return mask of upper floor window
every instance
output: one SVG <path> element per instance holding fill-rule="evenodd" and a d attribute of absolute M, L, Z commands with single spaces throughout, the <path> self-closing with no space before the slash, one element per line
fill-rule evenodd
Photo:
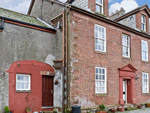
<path fill-rule="evenodd" d="M 103 0 L 96 0 L 96 11 L 103 14 Z"/>
<path fill-rule="evenodd" d="M 143 40 L 141 42 L 141 47 L 142 59 L 144 61 L 148 61 L 148 42 Z"/>
<path fill-rule="evenodd" d="M 149 77 L 148 73 L 142 73 L 142 93 L 149 93 Z"/>
<path fill-rule="evenodd" d="M 144 31 L 146 31 L 146 17 L 147 16 L 143 15 L 141 17 L 142 28 L 140 28 Z"/>
<path fill-rule="evenodd" d="M 95 93 L 106 93 L 106 88 L 107 90 L 106 83 L 106 76 L 107 78 L 106 73 L 106 68 L 100 67 L 96 67 L 95 70 Z"/>
<path fill-rule="evenodd" d="M 16 90 L 30 90 L 31 89 L 30 86 L 31 88 L 30 83 L 30 75 L 24 74 L 16 74 Z"/>
<path fill-rule="evenodd" d="M 127 35 L 123 34 L 122 39 L 122 50 L 123 52 L 122 53 L 123 57 L 130 57 L 130 37 Z"/>
<path fill-rule="evenodd" d="M 106 28 L 99 25 L 95 25 L 95 50 L 103 52 L 106 52 Z"/>

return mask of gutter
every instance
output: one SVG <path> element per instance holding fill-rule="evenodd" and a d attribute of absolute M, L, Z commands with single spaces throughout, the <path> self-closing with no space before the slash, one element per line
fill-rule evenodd
<path fill-rule="evenodd" d="M 134 33 L 144 37 L 150 39 L 150 35 L 145 33 L 141 32 L 129 27 L 119 23 L 111 20 L 111 19 L 106 18 L 98 14 L 93 13 L 85 10 L 77 7 L 76 6 L 72 6 L 72 4 L 70 9 L 78 12 L 86 15 L 92 17 L 96 19 L 110 24 L 115 26 L 126 30 Z"/>
<path fill-rule="evenodd" d="M 4 20 L 4 22 L 10 23 L 13 24 L 22 26 L 31 28 L 43 31 L 46 31 L 52 33 L 56 33 L 56 30 L 54 29 L 41 26 L 33 24 L 32 24 L 25 22 L 20 21 L 8 18 L 0 16 L 0 18 Z"/>
<path fill-rule="evenodd" d="M 35 18 L 47 26 L 53 29 L 54 29 L 54 27 L 44 21 L 37 17 Z"/>

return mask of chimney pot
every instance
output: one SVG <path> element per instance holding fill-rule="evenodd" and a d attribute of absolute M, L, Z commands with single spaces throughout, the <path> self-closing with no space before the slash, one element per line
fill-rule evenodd
<path fill-rule="evenodd" d="M 114 12 L 117 13 L 119 11 L 117 10 Z"/>

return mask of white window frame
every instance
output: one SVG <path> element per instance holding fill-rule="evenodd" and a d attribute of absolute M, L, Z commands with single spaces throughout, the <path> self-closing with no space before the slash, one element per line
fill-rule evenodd
<path fill-rule="evenodd" d="M 123 34 L 122 37 L 122 55 L 123 57 L 127 57 L 130 58 L 130 36 L 125 34 Z M 124 55 L 124 48 L 123 50 L 124 47 L 129 49 L 127 49 L 128 55 Z M 125 38 L 129 40 L 126 40 L 127 44 L 128 45 L 124 45 L 124 41 L 123 43 L 124 39 L 125 36 L 129 38 Z"/>
<path fill-rule="evenodd" d="M 147 73 L 142 72 L 142 89 L 142 93 L 149 93 L 149 74 Z M 146 89 L 147 87 L 147 92 L 143 92 L 143 89 L 144 85 L 143 84 L 147 84 Z M 145 77 L 144 79 L 144 75 L 147 75 L 147 82 L 144 81 Z"/>
<path fill-rule="evenodd" d="M 98 94 L 106 94 L 107 92 L 107 69 L 103 67 L 95 67 L 95 93 Z M 98 82 L 105 82 L 104 85 L 104 90 L 106 91 L 102 92 L 98 92 L 97 88 L 99 88 L 101 87 L 96 85 L 98 85 Z M 104 68 L 105 72 L 104 76 L 105 74 L 105 80 L 99 80 L 99 77 L 103 74 L 99 73 L 100 68 L 101 69 L 103 70 Z M 98 73 L 96 73 L 96 69 L 98 69 Z M 98 76 L 98 79 L 96 79 L 96 76 Z M 100 86 L 100 83 L 99 84 Z"/>
<path fill-rule="evenodd" d="M 106 28 L 102 26 L 95 24 L 95 48 L 96 51 L 105 52 L 106 52 Z M 96 44 L 96 39 L 98 39 L 100 41 L 104 41 L 104 45 L 101 45 L 101 44 L 97 42 Z M 104 46 L 104 50 L 100 50 L 99 47 L 96 47 L 97 46 L 100 46 L 100 44 L 102 49 L 102 46 Z M 104 29 L 104 33 L 102 33 L 102 29 Z M 96 31 L 96 26 L 98 29 L 98 31 Z M 101 33 L 99 30 L 101 27 Z M 103 34 L 104 38 L 103 40 L 102 36 Z M 97 34 L 99 36 L 96 36 L 96 32 Z"/>
<path fill-rule="evenodd" d="M 142 14 L 141 17 L 141 29 L 144 31 L 146 31 L 146 16 Z M 144 24 L 144 29 L 143 27 Z M 145 21 L 145 22 L 144 23 L 144 21 Z"/>
<path fill-rule="evenodd" d="M 142 61 L 148 61 L 148 42 L 143 40 L 141 40 L 141 52 Z M 143 59 L 143 55 L 142 52 L 146 52 L 147 53 L 146 58 L 147 56 L 147 59 Z M 142 42 L 146 42 L 147 50 L 143 50 L 143 46 L 146 46 L 144 45 L 143 44 Z"/>
<path fill-rule="evenodd" d="M 31 75 L 27 74 L 16 74 L 16 90 L 25 91 L 31 90 Z M 28 89 L 20 89 L 22 88 L 18 89 L 17 87 L 17 83 L 28 83 Z M 17 80 L 18 75 L 19 76 L 28 76 L 29 78 L 28 82 L 23 81 L 23 82 Z"/>
<path fill-rule="evenodd" d="M 95 11 L 98 12 L 103 14 L 103 0 L 102 1 L 102 5 L 99 1 L 98 3 L 97 0 L 94 1 L 96 1 L 96 5 L 100 6 L 101 8 L 101 13 L 100 11 Z M 95 5 L 95 10 L 96 10 L 96 6 Z"/>

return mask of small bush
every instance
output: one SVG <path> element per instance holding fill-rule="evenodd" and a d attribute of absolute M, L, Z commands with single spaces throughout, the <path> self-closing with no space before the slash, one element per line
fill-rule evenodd
<path fill-rule="evenodd" d="M 100 110 L 103 111 L 105 110 L 105 105 L 103 104 L 101 105 L 99 105 Z"/>
<path fill-rule="evenodd" d="M 9 107 L 7 106 L 5 106 L 5 113 L 9 112 Z"/>

